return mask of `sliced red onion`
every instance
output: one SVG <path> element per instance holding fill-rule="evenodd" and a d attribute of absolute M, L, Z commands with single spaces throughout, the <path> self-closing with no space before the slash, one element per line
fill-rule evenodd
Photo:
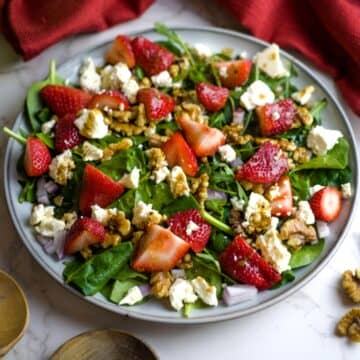
<path fill-rule="evenodd" d="M 38 234 L 37 238 L 40 243 L 43 247 L 45 252 L 50 255 L 52 255 L 56 254 L 59 260 L 61 260 L 64 256 L 64 247 L 66 238 L 67 230 L 63 230 L 59 232 L 52 238 L 46 237 L 39 235 Z"/>
<path fill-rule="evenodd" d="M 223 299 L 226 305 L 230 306 L 236 304 L 254 299 L 257 295 L 258 291 L 256 287 L 248 285 L 241 285 L 240 284 L 236 285 L 226 286 L 224 290 L 223 291 Z"/>
<path fill-rule="evenodd" d="M 46 191 L 50 194 L 52 194 L 58 191 L 59 187 L 54 181 L 50 180 L 46 182 L 44 186 Z"/>
<path fill-rule="evenodd" d="M 185 273 L 184 269 L 172 269 L 171 272 L 171 274 L 175 279 L 180 278 L 185 278 Z"/>
<path fill-rule="evenodd" d="M 239 157 L 238 156 L 235 160 L 229 163 L 232 168 L 237 168 L 243 165 L 243 160 Z"/>
<path fill-rule="evenodd" d="M 208 189 L 207 192 L 207 196 L 208 194 L 207 200 L 227 200 L 227 194 L 224 192 L 212 189 Z"/>
<path fill-rule="evenodd" d="M 233 124 L 237 124 L 238 125 L 242 124 L 244 120 L 244 117 L 245 113 L 243 109 L 239 108 L 233 112 Z"/>
<path fill-rule="evenodd" d="M 145 297 L 149 295 L 150 295 L 151 291 L 150 285 L 148 284 L 143 284 L 139 286 L 140 291 L 141 291 L 143 297 Z"/>
<path fill-rule="evenodd" d="M 45 204 L 45 205 L 49 204 L 49 199 L 48 194 L 45 188 L 45 179 L 43 178 L 39 178 L 36 185 L 37 189 L 36 190 L 36 194 L 37 202 L 40 203 Z"/>

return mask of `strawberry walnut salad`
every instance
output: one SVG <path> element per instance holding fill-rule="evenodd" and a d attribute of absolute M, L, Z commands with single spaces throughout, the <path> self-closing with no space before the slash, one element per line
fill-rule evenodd
<path fill-rule="evenodd" d="M 19 200 L 34 203 L 29 221 L 45 251 L 58 259 L 65 258 L 64 280 L 87 296 L 100 293 L 110 301 L 120 305 L 138 305 L 150 298 L 162 299 L 165 305 L 188 316 L 194 308 L 214 307 L 221 303 L 229 306 L 256 299 L 258 292 L 280 287 L 295 279 L 295 269 L 308 265 L 319 257 L 330 232 L 328 224 L 336 220 L 342 210 L 342 202 L 352 196 L 351 171 L 348 165 L 348 143 L 340 131 L 321 126 L 321 114 L 327 100 L 312 101 L 313 85 L 298 90 L 291 80 L 297 76 L 295 66 L 282 62 L 277 44 L 270 45 L 250 59 L 243 53 L 236 55 L 230 48 L 214 54 L 204 44 L 187 45 L 178 35 L 160 23 L 154 29 L 166 39 L 157 42 L 141 37 L 117 36 L 98 66 L 91 57 L 84 60 L 79 72 L 79 84 L 68 84 L 56 74 L 55 65 L 51 64 L 49 78 L 32 86 L 25 101 L 31 134 L 5 131 L 24 145 L 24 152 L 17 166 L 22 188 Z"/>

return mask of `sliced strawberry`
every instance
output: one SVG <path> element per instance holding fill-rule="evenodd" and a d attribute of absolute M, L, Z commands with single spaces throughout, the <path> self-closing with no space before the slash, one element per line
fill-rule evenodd
<path fill-rule="evenodd" d="M 259 120 L 260 130 L 263 136 L 270 136 L 283 133 L 287 131 L 291 128 L 296 113 L 296 109 L 294 103 L 289 99 L 285 99 L 272 104 L 267 104 L 263 106 L 256 109 L 257 115 Z"/>
<path fill-rule="evenodd" d="M 246 242 L 241 236 L 237 236 L 231 244 L 221 253 L 219 258 L 222 270 L 235 280 L 245 284 L 253 285 L 260 290 L 264 290 L 268 289 L 281 280 L 281 275 L 269 264 L 249 245 Z"/>
<path fill-rule="evenodd" d="M 202 217 L 199 211 L 195 209 L 192 209 L 183 211 L 177 213 L 168 219 L 169 229 L 175 234 L 181 238 L 185 241 L 190 244 L 191 249 L 196 253 L 201 252 L 205 247 L 210 237 L 211 233 L 211 227 Z"/>
<path fill-rule="evenodd" d="M 225 137 L 223 133 L 218 129 L 210 127 L 192 120 L 186 115 L 183 115 L 177 119 L 177 120 L 183 131 L 186 139 L 197 156 L 202 157 L 207 156 L 214 155 L 217 150 L 220 146 L 224 145 L 225 141 Z"/>
<path fill-rule="evenodd" d="M 49 150 L 45 144 L 39 139 L 34 137 L 28 137 L 27 139 L 25 152 L 24 159 L 24 168 L 27 175 L 31 177 L 39 176 L 47 172 L 51 161 L 51 155 Z"/>
<path fill-rule="evenodd" d="M 77 127 L 74 124 L 74 120 L 76 119 L 76 115 L 70 113 L 57 120 L 55 128 L 55 147 L 58 152 L 62 152 L 68 149 L 70 149 L 80 144 L 82 140 L 82 138 Z"/>
<path fill-rule="evenodd" d="M 143 37 L 136 37 L 132 42 L 133 50 L 135 54 L 137 64 L 145 71 L 146 75 L 150 76 L 155 75 L 167 69 L 175 61 L 175 57 L 170 51 L 163 47 Z"/>
<path fill-rule="evenodd" d="M 258 150 L 239 170 L 236 175 L 237 180 L 245 180 L 253 183 L 270 184 L 277 181 L 288 169 L 288 163 L 286 155 L 281 151 L 278 145 L 273 144 L 270 142 L 264 142 Z"/>
<path fill-rule="evenodd" d="M 337 188 L 333 187 L 327 186 L 315 193 L 309 201 L 312 210 L 314 214 L 316 219 L 327 222 L 331 222 L 337 219 L 340 213 L 342 207 L 341 198 L 341 193 Z"/>
<path fill-rule="evenodd" d="M 293 202 L 292 191 L 290 179 L 288 176 L 284 176 L 274 185 L 278 190 L 276 195 L 272 197 L 271 203 L 272 215 L 279 217 L 287 217 L 292 214 L 292 210 Z"/>
<path fill-rule="evenodd" d="M 143 236 L 140 240 L 132 265 L 133 269 L 143 272 L 148 272 L 167 271 L 173 268 L 182 257 L 188 252 L 190 245 L 179 237 L 174 234 L 169 230 L 155 224 L 150 224 L 147 228 Z"/>
<path fill-rule="evenodd" d="M 106 52 L 105 57 L 106 62 L 114 65 L 121 62 L 126 64 L 129 68 L 133 68 L 135 65 L 135 56 L 132 48 L 130 36 L 120 35 L 116 37 L 108 51 Z"/>
<path fill-rule="evenodd" d="M 252 65 L 252 61 L 248 60 L 234 60 L 230 61 L 217 62 L 214 65 L 218 71 L 222 85 L 228 88 L 234 88 L 242 85 L 247 81 L 251 71 Z"/>
<path fill-rule="evenodd" d="M 43 101 L 48 105 L 52 112 L 59 116 L 63 116 L 69 113 L 76 113 L 80 110 L 85 107 L 90 100 L 92 96 L 88 93 L 78 89 L 66 86 L 58 85 L 48 85 L 41 89 L 40 94 Z"/>
<path fill-rule="evenodd" d="M 137 98 L 138 102 L 143 103 L 145 107 L 146 117 L 151 120 L 155 120 L 164 118 L 170 113 L 174 110 L 176 103 L 174 99 L 170 96 L 156 89 L 150 88 L 145 88 L 147 89 L 142 89 L 138 91 Z"/>
<path fill-rule="evenodd" d="M 70 229 L 66 237 L 64 250 L 65 254 L 73 254 L 81 250 L 90 245 L 102 242 L 105 238 L 105 234 L 106 234 L 104 226 L 99 222 L 91 218 L 83 217 L 76 220 Z"/>
<path fill-rule="evenodd" d="M 86 164 L 84 171 L 80 196 L 79 207 L 81 212 L 85 215 L 89 215 L 91 211 L 91 206 L 96 204 L 104 208 L 110 204 L 115 200 L 123 193 L 125 189 L 123 185 L 115 181 L 90 164 Z"/>
<path fill-rule="evenodd" d="M 199 100 L 206 110 L 214 112 L 221 110 L 225 105 L 229 95 L 229 89 L 220 87 L 211 84 L 205 83 L 198 83 L 196 86 L 196 90 L 197 96 Z"/>
<path fill-rule="evenodd" d="M 130 106 L 129 102 L 125 96 L 121 92 L 114 90 L 110 90 L 94 95 L 89 102 L 86 107 L 90 109 L 98 108 L 102 109 L 106 108 L 114 110 L 120 110 L 118 109 L 128 110 Z"/>
<path fill-rule="evenodd" d="M 162 149 L 165 154 L 168 164 L 172 167 L 177 165 L 181 167 L 186 174 L 190 176 L 195 176 L 198 170 L 198 164 L 196 156 L 194 152 L 188 144 L 180 133 L 175 133 L 167 142 L 162 145 Z"/>

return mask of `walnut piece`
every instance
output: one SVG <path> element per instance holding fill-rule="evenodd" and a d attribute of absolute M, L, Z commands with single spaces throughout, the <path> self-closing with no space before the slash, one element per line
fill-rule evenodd
<path fill-rule="evenodd" d="M 179 260 L 179 261 L 176 265 L 177 268 L 184 269 L 184 270 L 192 268 L 193 264 L 193 262 L 190 254 L 186 254 L 183 258 Z"/>
<path fill-rule="evenodd" d="M 208 174 L 204 173 L 202 173 L 199 177 L 191 179 L 191 193 L 193 194 L 200 204 L 203 207 L 206 200 L 207 200 L 208 194 L 209 178 Z"/>
<path fill-rule="evenodd" d="M 119 141 L 120 142 L 109 144 L 108 147 L 103 150 L 103 157 L 102 159 L 103 161 L 111 159 L 115 154 L 121 151 L 126 150 L 133 146 L 133 143 L 131 139 L 127 138 L 124 138 Z"/>
<path fill-rule="evenodd" d="M 295 116 L 295 120 L 300 120 L 303 125 L 308 126 L 312 125 L 314 118 L 306 107 L 297 107 L 297 111 Z"/>
<path fill-rule="evenodd" d="M 342 336 L 346 336 L 353 342 L 360 342 L 360 308 L 354 308 L 346 313 L 340 320 L 337 325 L 337 330 L 338 334 Z"/>
<path fill-rule="evenodd" d="M 342 282 L 342 286 L 346 293 L 349 297 L 354 303 L 360 303 L 360 274 L 357 270 L 355 275 L 351 270 L 348 270 L 343 273 Z"/>
<path fill-rule="evenodd" d="M 168 271 L 164 271 L 162 272 L 156 272 L 151 274 L 150 282 L 151 288 L 151 293 L 157 298 L 165 298 L 169 296 L 169 290 L 172 284 L 173 279 L 172 278 L 171 273 Z"/>
<path fill-rule="evenodd" d="M 145 152 L 148 158 L 148 164 L 150 168 L 157 170 L 163 167 L 168 165 L 165 154 L 161 149 L 157 147 L 154 147 L 149 149 Z"/>
<path fill-rule="evenodd" d="M 121 240 L 121 236 L 120 235 L 115 233 L 111 233 L 107 232 L 104 240 L 101 244 L 101 247 L 106 248 L 113 247 L 119 244 Z"/>
<path fill-rule="evenodd" d="M 289 219 L 283 224 L 280 230 L 280 239 L 287 242 L 288 245 L 293 248 L 297 248 L 308 242 L 313 242 L 317 240 L 317 236 L 316 231 L 314 227 L 310 225 L 306 225 L 302 220 L 296 219 Z"/>
<path fill-rule="evenodd" d="M 240 234 L 244 236 L 245 234 L 245 232 L 242 226 L 243 219 L 242 215 L 240 211 L 233 208 L 232 208 L 229 213 L 229 223 L 235 235 L 239 235 Z"/>

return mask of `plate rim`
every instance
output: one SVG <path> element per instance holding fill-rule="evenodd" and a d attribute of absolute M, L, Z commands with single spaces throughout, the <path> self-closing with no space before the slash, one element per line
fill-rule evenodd
<path fill-rule="evenodd" d="M 351 206 L 349 217 L 347 222 L 341 231 L 338 238 L 330 250 L 328 255 L 315 266 L 310 273 L 306 274 L 302 280 L 285 291 L 262 303 L 250 307 L 250 308 L 237 310 L 226 314 L 208 315 L 204 317 L 194 318 L 186 318 L 182 317 L 174 318 L 143 313 L 135 313 L 122 307 L 118 307 L 116 311 L 113 307 L 113 304 L 100 301 L 94 297 L 87 297 L 63 281 L 53 269 L 46 266 L 42 259 L 27 241 L 27 237 L 22 228 L 21 224 L 16 221 L 16 210 L 11 201 L 8 177 L 10 176 L 9 167 L 10 157 L 15 139 L 9 139 L 6 148 L 3 167 L 4 173 L 4 187 L 6 200 L 11 219 L 22 242 L 35 260 L 45 271 L 48 275 L 62 286 L 78 297 L 82 300 L 100 307 L 118 315 L 127 316 L 137 319 L 159 323 L 178 324 L 195 324 L 210 323 L 234 319 L 249 315 L 265 309 L 289 297 L 302 288 L 317 276 L 334 256 L 344 241 L 349 232 L 354 218 L 359 196 L 359 173 L 357 165 L 359 162 L 359 157 L 354 134 L 351 124 L 339 100 L 334 94 L 330 93 L 325 85 L 308 65 L 299 60 L 291 54 L 281 49 L 280 52 L 285 58 L 291 61 L 306 74 L 311 77 L 333 103 L 336 109 L 339 113 L 348 132 L 351 147 L 354 157 L 355 169 L 353 169 L 355 180 L 353 186 L 355 192 Z M 230 36 L 253 43 L 264 46 L 269 46 L 270 43 L 259 39 L 255 37 L 238 31 L 210 26 L 174 26 L 168 25 L 171 30 L 178 31 L 198 31 Z M 89 51 L 93 51 L 111 42 L 111 40 L 105 40 L 99 44 L 77 53 L 66 59 L 61 65 L 81 55 L 85 56 Z M 155 32 L 154 27 L 123 33 L 132 36 Z M 11 129 L 16 128 L 25 112 L 21 111 L 18 115 Z"/>

